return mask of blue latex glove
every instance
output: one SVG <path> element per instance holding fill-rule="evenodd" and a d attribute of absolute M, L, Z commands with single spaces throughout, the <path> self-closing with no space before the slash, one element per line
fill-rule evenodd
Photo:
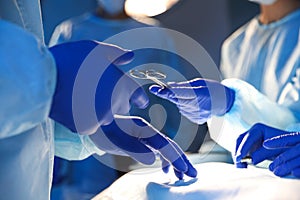
<path fill-rule="evenodd" d="M 133 59 L 134 53 L 115 46 L 93 41 L 78 41 L 76 42 L 65 43 L 49 48 L 55 59 L 57 68 L 57 83 L 50 113 L 50 117 L 56 121 L 59 122 L 74 132 L 78 132 L 82 134 L 90 134 L 95 132 L 101 125 L 105 125 L 111 123 L 113 119 L 113 114 L 126 114 L 130 111 L 131 103 L 135 105 L 139 108 L 145 108 L 148 104 L 149 100 L 143 89 L 134 81 L 115 66 L 129 63 Z"/>
<path fill-rule="evenodd" d="M 197 177 L 197 171 L 188 160 L 184 153 L 176 143 L 162 134 L 142 118 L 133 116 L 125 116 L 115 115 L 115 119 L 111 124 L 101 127 L 96 133 L 89 136 L 96 146 L 100 149 L 108 153 L 119 155 L 127 155 L 144 164 L 150 165 L 153 164 L 156 158 L 155 154 L 158 153 L 163 159 L 163 169 L 168 167 L 170 162 L 173 166 L 179 179 L 183 179 L 183 174 L 193 177 Z"/>
<path fill-rule="evenodd" d="M 198 124 L 202 124 L 206 122 L 212 115 L 222 115 L 229 111 L 234 101 L 235 96 L 235 92 L 232 90 L 216 81 L 212 80 L 197 78 L 186 82 L 168 83 L 169 88 L 163 88 L 157 85 L 152 85 L 149 89 L 152 93 L 164 99 L 166 99 L 176 104 L 181 114 L 188 118 L 191 121 Z"/>
<path fill-rule="evenodd" d="M 278 136 L 265 140 L 263 144 L 264 147 L 270 150 L 276 150 L 280 149 L 285 151 L 284 152 L 277 156 L 270 165 L 269 168 L 276 175 L 282 177 L 290 174 L 298 178 L 300 178 L 300 133 L 298 132 L 288 132 L 282 131 Z"/>
<path fill-rule="evenodd" d="M 247 163 L 241 163 L 241 159 L 245 158 L 246 156 L 250 156 L 252 159 L 252 164 L 256 165 L 257 164 L 267 159 L 272 160 L 277 156 L 284 150 L 280 149 L 266 149 L 263 144 L 264 141 L 271 138 L 275 137 L 279 135 L 287 133 L 288 132 L 284 131 L 274 128 L 268 126 L 260 123 L 256 123 L 258 124 L 253 125 L 248 131 L 242 134 L 238 137 L 236 146 L 235 155 L 235 162 L 237 163 L 237 167 L 242 168 L 247 167 Z"/>

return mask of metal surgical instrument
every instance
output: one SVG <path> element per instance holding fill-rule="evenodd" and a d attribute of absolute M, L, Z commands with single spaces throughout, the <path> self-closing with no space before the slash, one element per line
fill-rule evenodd
<path fill-rule="evenodd" d="M 166 77 L 167 76 L 163 73 L 152 69 L 146 70 L 138 70 L 134 69 L 136 70 L 130 70 L 129 72 L 130 76 L 131 76 L 138 79 L 146 79 L 151 80 L 157 84 L 164 88 L 168 88 L 170 86 L 159 79 L 165 79 Z"/>
<path fill-rule="evenodd" d="M 248 156 L 244 157 L 242 160 L 241 158 L 241 163 L 253 164 L 252 163 L 252 157 L 251 156 Z"/>

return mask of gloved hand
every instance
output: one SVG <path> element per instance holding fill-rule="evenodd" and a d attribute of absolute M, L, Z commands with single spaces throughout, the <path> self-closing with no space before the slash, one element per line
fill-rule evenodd
<path fill-rule="evenodd" d="M 277 156 L 270 165 L 269 168 L 275 175 L 282 177 L 290 174 L 298 178 L 300 178 L 300 133 L 298 132 L 288 132 L 282 131 L 278 136 L 270 138 L 264 141 L 263 145 L 266 149 L 273 150 L 284 150 L 284 152 Z"/>
<path fill-rule="evenodd" d="M 155 159 L 155 154 L 158 153 L 163 159 L 163 168 L 165 172 L 168 167 L 170 162 L 173 166 L 176 175 L 179 179 L 183 179 L 183 173 L 191 177 L 196 177 L 197 173 L 196 169 L 190 163 L 184 153 L 176 143 L 162 134 L 142 118 L 133 116 L 125 116 L 115 115 L 114 121 L 110 124 L 105 126 L 101 126 L 99 130 L 96 133 L 89 136 L 95 145 L 100 149 L 108 153 L 119 155 L 127 155 L 144 164 L 150 165 L 154 163 Z"/>
<path fill-rule="evenodd" d="M 171 88 L 163 88 L 157 85 L 152 85 L 149 89 L 152 93 L 164 99 L 166 99 L 176 104 L 181 114 L 188 118 L 191 121 L 198 124 L 202 124 L 206 122 L 212 115 L 222 115 L 229 111 L 234 102 L 235 96 L 235 92 L 232 90 L 216 81 L 205 79 L 197 78 L 186 82 L 168 83 Z"/>
<path fill-rule="evenodd" d="M 51 110 L 49 116 L 54 120 L 62 124 L 74 132 L 78 132 L 82 134 L 90 134 L 95 132 L 101 125 L 105 125 L 111 123 L 113 119 L 113 114 L 127 114 L 131 107 L 130 102 L 140 108 L 145 108 L 148 104 L 149 100 L 145 92 L 139 85 L 120 70 L 116 65 L 122 65 L 131 61 L 134 55 L 133 52 L 125 50 L 115 46 L 93 41 L 78 41 L 76 42 L 65 43 L 52 47 L 49 49 L 55 59 L 57 68 L 57 81 L 55 93 L 53 99 Z"/>
<path fill-rule="evenodd" d="M 287 133 L 288 132 L 284 131 L 274 128 L 268 126 L 260 123 L 256 123 L 258 124 L 253 125 L 248 131 L 242 134 L 238 137 L 236 146 L 235 155 L 235 162 L 237 163 L 237 167 L 242 168 L 247 167 L 247 163 L 241 163 L 241 159 L 245 158 L 246 156 L 250 156 L 252 159 L 252 164 L 256 165 L 257 164 L 267 159 L 272 160 L 281 153 L 283 152 L 283 149 L 268 149 L 264 147 L 263 142 L 268 139 L 275 137 L 279 135 Z"/>

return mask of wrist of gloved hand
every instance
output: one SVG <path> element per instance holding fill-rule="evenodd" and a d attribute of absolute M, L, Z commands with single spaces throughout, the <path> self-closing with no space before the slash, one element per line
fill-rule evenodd
<path fill-rule="evenodd" d="M 281 128 L 279 129 L 284 129 L 291 124 L 297 122 L 295 115 L 290 109 L 275 102 L 271 100 L 247 82 L 237 79 L 231 78 L 233 79 L 224 79 L 221 83 L 227 87 L 235 91 L 235 99 L 231 109 L 226 112 L 232 117 L 238 118 L 241 123 L 246 125 L 246 129 L 249 129 L 251 125 L 260 122 L 271 126 Z M 276 115 L 270 115 L 270 113 L 276 113 Z"/>
<path fill-rule="evenodd" d="M 65 126 L 73 132 L 77 132 L 75 123 L 73 117 L 72 105 L 73 89 L 77 74 L 79 69 L 81 65 L 84 60 L 88 55 L 98 44 L 92 41 L 80 41 L 82 42 L 67 43 L 54 46 L 49 49 L 53 56 L 55 60 L 57 71 L 57 80 L 55 92 L 52 100 L 52 104 L 50 112 L 49 117 L 56 121 Z"/>
<path fill-rule="evenodd" d="M 233 105 L 235 100 L 235 91 L 225 86 L 228 90 L 228 94 L 226 94 L 227 98 L 227 106 L 226 113 L 229 112 Z"/>
<path fill-rule="evenodd" d="M 219 109 L 215 109 L 212 114 L 214 115 L 221 116 L 225 114 L 230 111 L 234 103 L 235 99 L 235 91 L 232 89 L 228 87 L 224 86 L 223 85 L 225 93 L 226 101 L 224 109 L 223 110 L 221 106 L 220 105 Z"/>

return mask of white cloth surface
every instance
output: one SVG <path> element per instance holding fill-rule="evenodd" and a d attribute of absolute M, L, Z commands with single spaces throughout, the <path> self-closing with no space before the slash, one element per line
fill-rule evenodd
<path fill-rule="evenodd" d="M 160 200 L 177 199 L 192 200 L 207 199 L 212 200 L 216 199 L 229 200 L 266 199 L 264 200 L 285 199 L 299 199 L 300 195 L 299 191 L 300 187 L 300 181 L 295 179 L 287 178 L 280 178 L 275 176 L 268 170 L 251 166 L 246 169 L 239 169 L 231 164 L 213 162 L 209 163 L 204 163 L 196 165 L 198 172 L 198 177 L 194 179 L 186 178 L 181 181 L 177 181 L 171 170 L 166 176 L 160 169 L 146 169 L 136 170 L 126 174 L 119 179 L 103 192 L 92 199 L 95 200 L 120 200 Z"/>

